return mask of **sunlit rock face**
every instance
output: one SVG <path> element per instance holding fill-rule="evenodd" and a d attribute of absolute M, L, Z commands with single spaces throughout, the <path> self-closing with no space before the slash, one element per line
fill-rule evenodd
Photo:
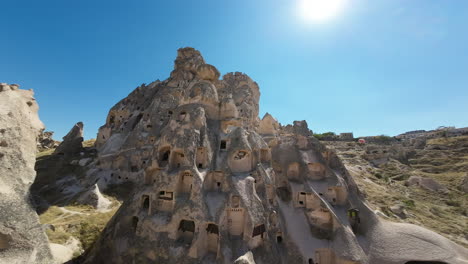
<path fill-rule="evenodd" d="M 105 124 L 100 128 L 97 139 L 98 157 L 97 165 L 101 176 L 97 183 L 101 186 L 111 184 L 136 184 L 137 188 L 131 199 L 127 200 L 109 223 L 92 249 L 76 261 L 82 263 L 316 263 L 405 263 L 412 260 L 442 260 L 426 251 L 446 251 L 442 261 L 457 263 L 466 256 L 465 250 L 429 231 L 405 226 L 406 232 L 418 240 L 432 241 L 436 239 L 444 242 L 421 246 L 414 242 L 409 253 L 405 253 L 406 244 L 399 244 L 400 235 L 387 235 L 380 241 L 376 236 L 397 227 L 380 220 L 365 204 L 355 183 L 334 153 L 328 150 L 313 138 L 305 120 L 283 127 L 269 114 L 259 120 L 259 86 L 244 73 L 227 73 L 220 81 L 218 70 L 205 62 L 199 51 L 192 48 L 179 49 L 170 78 L 138 87 L 110 110 Z M 394 253 L 386 255 L 385 246 L 391 246 Z"/>
<path fill-rule="evenodd" d="M 37 137 L 44 128 L 37 114 L 38 106 L 33 96 L 33 90 L 28 91 L 19 89 L 18 85 L 9 85 L 1 82 L 0 87 L 0 263 L 52 263 L 48 240 L 39 222 L 39 218 L 30 202 L 29 189 L 36 175 L 34 169 L 37 141 Z"/>

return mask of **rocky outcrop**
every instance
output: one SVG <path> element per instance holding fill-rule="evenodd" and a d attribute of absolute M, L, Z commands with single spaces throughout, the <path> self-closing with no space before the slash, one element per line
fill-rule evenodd
<path fill-rule="evenodd" d="M 260 89 L 251 78 L 242 73 L 228 73 L 220 79 L 214 67 L 205 63 L 200 53 L 192 48 L 179 49 L 170 78 L 138 87 L 110 110 L 106 122 L 99 130 L 96 145 L 98 153 L 95 170 L 86 176 L 96 178 L 97 185 L 136 185 L 135 191 L 114 216 L 92 248 L 76 262 L 83 263 L 296 263 L 345 264 L 370 263 L 398 264 L 416 260 L 439 261 L 459 263 L 468 258 L 466 250 L 430 231 L 410 225 L 404 225 L 405 234 L 395 233 L 398 227 L 379 218 L 367 205 L 358 187 L 335 153 L 328 150 L 313 136 L 305 121 L 295 121 L 293 125 L 280 126 L 271 115 L 266 115 L 261 121 L 258 117 Z M 411 239 L 410 254 L 405 254 L 405 248 L 410 245 L 398 243 L 407 236 Z M 427 252 L 444 252 L 442 257 Z"/>
<path fill-rule="evenodd" d="M 38 151 L 39 150 L 43 150 L 55 148 L 59 145 L 59 142 L 55 141 L 52 137 L 53 137 L 54 132 L 50 131 L 41 131 L 41 132 L 38 137 L 37 144 Z"/>
<path fill-rule="evenodd" d="M 407 181 L 405 184 L 408 186 L 418 186 L 424 189 L 431 191 L 439 192 L 444 193 L 448 193 L 448 189 L 435 180 L 430 178 L 426 178 L 418 176 L 411 176 Z"/>
<path fill-rule="evenodd" d="M 83 193 L 77 200 L 79 203 L 84 204 L 90 205 L 97 209 L 99 211 L 106 211 L 111 205 L 111 201 L 104 197 L 101 193 L 97 184 L 96 184 L 88 190 Z"/>
<path fill-rule="evenodd" d="M 308 127 L 308 125 L 306 121 L 304 120 L 300 121 L 295 121 L 294 120 L 293 125 L 286 125 L 286 126 L 282 128 L 284 132 L 298 134 L 305 136 L 312 136 L 313 134 L 313 133 Z"/>
<path fill-rule="evenodd" d="M 248 252 L 234 261 L 234 264 L 255 264 L 255 263 L 252 252 L 248 251 L 250 252 Z"/>
<path fill-rule="evenodd" d="M 48 240 L 39 222 L 38 216 L 30 204 L 29 189 L 36 175 L 34 168 L 36 149 L 36 140 L 38 135 L 44 127 L 37 114 L 38 106 L 33 96 L 33 91 L 20 90 L 18 85 L 9 85 L 1 82 L 0 87 L 0 263 L 51 263 L 51 257 Z"/>
<path fill-rule="evenodd" d="M 83 143 L 83 123 L 81 122 L 77 122 L 68 133 L 67 135 L 63 137 L 63 141 L 60 144 L 56 149 L 54 153 L 58 155 L 62 155 L 66 157 L 75 156 L 83 150 L 82 141 Z"/>

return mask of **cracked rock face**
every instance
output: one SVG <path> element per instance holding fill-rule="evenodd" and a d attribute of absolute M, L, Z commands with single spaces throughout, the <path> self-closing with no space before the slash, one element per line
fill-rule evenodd
<path fill-rule="evenodd" d="M 51 256 L 47 238 L 40 224 L 39 219 L 29 200 L 29 188 L 34 180 L 36 174 L 34 170 L 37 137 L 44 127 L 37 114 L 38 106 L 33 97 L 33 92 L 19 89 L 18 85 L 10 85 L 2 83 L 0 87 L 0 263 L 51 263 Z"/>
<path fill-rule="evenodd" d="M 441 261 L 457 263 L 466 258 L 466 250 L 430 231 L 414 226 L 389 223 L 380 219 L 365 203 L 363 196 L 335 153 L 327 149 L 313 137 L 305 121 L 296 121 L 293 125 L 281 126 L 269 113 L 259 120 L 259 86 L 244 73 L 228 73 L 219 80 L 219 73 L 213 66 L 206 64 L 200 52 L 192 48 L 179 49 L 170 78 L 138 87 L 110 110 L 105 124 L 100 128 L 96 142 L 98 153 L 96 165 L 101 174 L 98 183 L 129 185 L 137 185 L 131 198 L 124 203 L 91 249 L 76 262 L 85 263 L 288 263 L 345 264 L 368 263 L 399 264 L 417 260 Z M 394 231 L 405 230 L 405 234 Z"/>

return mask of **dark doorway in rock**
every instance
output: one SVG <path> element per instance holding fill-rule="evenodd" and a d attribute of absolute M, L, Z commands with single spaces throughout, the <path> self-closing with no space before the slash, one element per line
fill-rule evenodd
<path fill-rule="evenodd" d="M 195 225 L 194 221 L 186 220 L 181 220 L 180 224 L 179 225 L 179 230 L 181 230 L 183 232 L 192 232 L 192 234 L 195 230 Z"/>
<path fill-rule="evenodd" d="M 217 225 L 215 224 L 208 224 L 206 231 L 209 233 L 218 234 L 219 234 L 219 230 Z"/>
<path fill-rule="evenodd" d="M 163 161 L 168 161 L 170 153 L 170 150 L 167 150 L 167 151 L 163 153 L 162 160 Z"/>
<path fill-rule="evenodd" d="M 313 261 L 313 259 L 311 258 L 309 258 L 308 261 L 309 264 L 314 264 Z"/>
<path fill-rule="evenodd" d="M 148 210 L 149 208 L 150 203 L 149 198 L 149 196 L 147 195 L 143 195 L 142 198 L 142 206 L 144 210 Z"/>
<path fill-rule="evenodd" d="M 188 220 L 181 220 L 178 229 L 178 241 L 183 243 L 186 244 L 191 244 L 193 239 L 195 229 L 195 225 L 194 221 Z"/>
<path fill-rule="evenodd" d="M 220 147 L 221 150 L 225 150 L 227 148 L 227 144 L 226 140 L 221 140 Z"/>
<path fill-rule="evenodd" d="M 135 232 L 136 230 L 138 225 L 139 219 L 137 216 L 133 216 L 132 219 L 132 227 Z"/>
<path fill-rule="evenodd" d="M 282 243 L 283 239 L 282 236 L 277 236 L 277 243 Z"/>
<path fill-rule="evenodd" d="M 165 167 L 168 163 L 171 152 L 171 151 L 170 147 L 165 147 L 161 149 L 160 148 L 159 155 L 159 167 Z"/>
<path fill-rule="evenodd" d="M 263 239 L 263 236 L 265 232 L 266 231 L 265 226 L 266 225 L 262 224 L 257 226 L 253 229 L 252 237 L 253 237 L 260 235 Z"/>

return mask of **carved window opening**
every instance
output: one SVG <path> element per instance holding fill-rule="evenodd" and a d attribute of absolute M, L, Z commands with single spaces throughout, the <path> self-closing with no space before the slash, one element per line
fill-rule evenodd
<path fill-rule="evenodd" d="M 179 226 L 178 230 L 181 230 L 183 232 L 194 232 L 195 230 L 195 225 L 194 221 L 186 220 L 181 220 Z"/>
<path fill-rule="evenodd" d="M 221 140 L 220 147 L 221 150 L 225 150 L 227 147 L 227 141 L 225 140 Z"/>
<path fill-rule="evenodd" d="M 282 243 L 283 239 L 281 235 L 277 235 L 277 243 Z"/>
<path fill-rule="evenodd" d="M 166 150 L 168 151 L 164 152 L 162 159 L 162 161 L 168 161 L 170 154 L 170 150 Z"/>
<path fill-rule="evenodd" d="M 162 200 L 166 200 L 171 201 L 173 200 L 173 192 L 169 192 L 161 191 L 159 192 L 159 196 L 158 198 Z"/>
<path fill-rule="evenodd" d="M 252 237 L 258 236 L 260 235 L 262 239 L 266 230 L 265 227 L 265 226 L 266 225 L 262 224 L 257 226 L 253 229 Z"/>
<path fill-rule="evenodd" d="M 206 229 L 207 233 L 219 234 L 219 229 L 217 225 L 215 224 L 208 224 L 207 228 Z"/>
<path fill-rule="evenodd" d="M 161 167 L 165 167 L 168 163 L 171 152 L 171 151 L 170 147 L 165 147 L 161 149 L 159 153 L 159 166 Z"/>
<path fill-rule="evenodd" d="M 150 202 L 149 195 L 143 195 L 142 198 L 142 207 L 144 210 L 148 210 L 150 205 Z"/>

